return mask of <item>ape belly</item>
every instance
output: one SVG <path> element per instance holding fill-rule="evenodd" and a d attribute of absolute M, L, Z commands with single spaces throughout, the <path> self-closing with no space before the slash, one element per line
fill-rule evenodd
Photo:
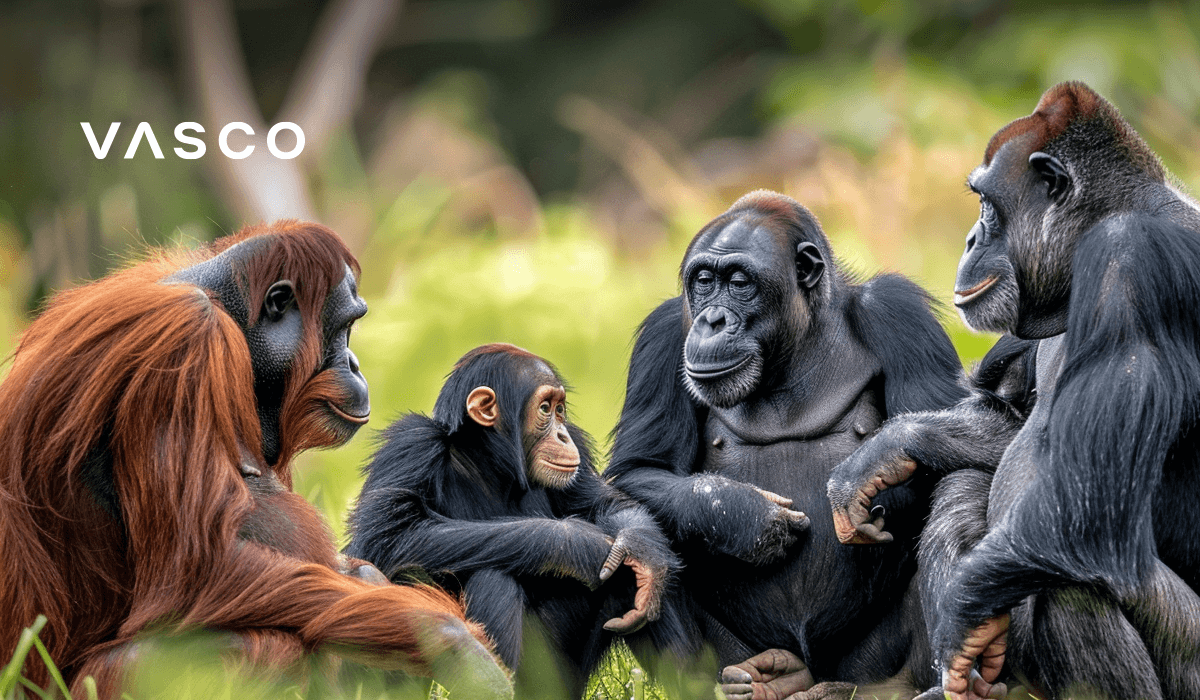
<path fill-rule="evenodd" d="M 700 542 L 685 552 L 684 582 L 704 610 L 755 652 L 782 647 L 802 655 L 818 679 L 837 675 L 839 665 L 885 617 L 897 612 L 916 566 L 915 541 L 924 516 L 914 492 L 907 485 L 887 490 L 875 502 L 885 507 L 895 542 L 876 546 L 847 546 L 837 543 L 825 487 L 832 469 L 857 448 L 880 423 L 872 392 L 866 392 L 831 431 L 808 439 L 786 439 L 768 444 L 744 444 L 720 421 L 710 418 L 706 427 L 704 470 L 769 490 L 793 500 L 793 508 L 807 514 L 812 524 L 780 561 L 756 567 L 729 556 L 710 553 Z M 903 651 L 878 649 L 870 653 L 903 660 Z"/>

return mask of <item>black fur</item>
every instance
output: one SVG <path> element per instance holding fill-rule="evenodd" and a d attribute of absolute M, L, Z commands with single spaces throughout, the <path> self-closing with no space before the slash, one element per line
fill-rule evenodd
<path fill-rule="evenodd" d="M 646 563 L 673 570 L 678 562 L 660 531 L 645 510 L 602 481 L 594 470 L 589 436 L 575 426 L 567 425 L 582 462 L 567 488 L 551 490 L 529 482 L 521 436 L 523 411 L 538 383 L 538 373 L 528 371 L 532 362 L 548 368 L 536 357 L 505 352 L 481 354 L 455 368 L 444 386 L 431 417 L 409 413 L 381 434 L 382 444 L 366 468 L 367 479 L 350 520 L 351 539 L 346 554 L 372 562 L 392 578 L 414 564 L 425 568 L 441 586 L 465 593 L 468 616 L 484 625 L 504 662 L 516 671 L 521 657 L 523 612 L 537 615 L 552 643 L 567 661 L 568 682 L 579 688 L 613 638 L 601 628 L 605 620 L 631 609 L 634 586 L 629 570 L 622 566 L 603 587 L 598 577 L 611 546 L 606 537 L 622 536 L 631 554 Z M 465 400 L 471 389 L 483 385 L 494 388 L 502 417 L 498 428 L 484 428 L 466 417 Z M 678 634 L 678 613 L 668 607 L 648 631 L 669 647 L 668 634 Z"/>
<path fill-rule="evenodd" d="M 944 479 L 921 545 L 922 585 L 934 654 L 945 683 L 962 683 L 946 669 L 972 661 L 963 644 L 969 632 L 990 619 L 1010 614 L 1005 661 L 1009 673 L 1047 698 L 1200 698 L 1200 541 L 1195 527 L 1172 511 L 1200 497 L 1194 430 L 1200 407 L 1200 209 L 1171 186 L 1157 159 L 1113 107 L 1081 83 L 1065 83 L 1049 90 L 1035 112 L 1000 131 L 968 184 L 981 195 L 982 209 L 958 268 L 956 303 L 968 324 L 1020 334 L 1026 341 L 1003 339 L 997 348 L 982 367 L 972 397 L 952 410 L 906 417 L 889 425 L 835 474 L 845 485 L 861 484 L 901 454 L 918 462 L 918 473 L 969 468 Z"/>
<path fill-rule="evenodd" d="M 913 596 L 904 596 L 916 566 L 915 539 L 928 506 L 928 484 L 901 487 L 886 498 L 888 511 L 911 515 L 913 523 L 890 548 L 849 548 L 836 543 L 823 486 L 832 468 L 886 417 L 905 410 L 930 410 L 948 406 L 965 395 L 957 355 L 917 285 L 890 274 L 856 285 L 834 265 L 827 242 L 815 220 L 801 206 L 779 195 L 755 192 L 698 233 L 683 264 L 685 295 L 663 302 L 641 325 L 631 359 L 626 396 L 606 477 L 651 510 L 682 555 L 686 566 L 682 579 L 708 642 L 715 646 L 722 663 L 734 663 L 771 648 L 787 649 L 804 660 L 817 681 L 876 681 L 895 675 L 910 659 L 928 676 L 923 624 Z M 725 341 L 731 355 L 757 343 L 764 363 L 760 381 L 734 406 L 709 405 L 685 379 L 685 350 L 716 335 L 714 304 L 742 337 Z M 757 295 L 723 295 L 731 264 L 716 261 L 732 250 L 741 256 L 733 266 L 758 287 Z M 786 497 L 811 520 L 808 529 L 762 495 L 758 487 Z M 687 298 L 698 264 L 717 275 L 689 302 Z M 824 256 L 825 274 L 809 289 L 813 267 L 791 252 L 801 250 L 806 257 Z M 708 313 L 700 341 L 688 339 L 696 330 L 692 314 Z M 804 285 L 793 279 L 800 268 Z"/>

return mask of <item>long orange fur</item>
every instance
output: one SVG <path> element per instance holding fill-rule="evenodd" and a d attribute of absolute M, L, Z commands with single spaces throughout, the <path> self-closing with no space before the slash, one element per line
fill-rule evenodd
<path fill-rule="evenodd" d="M 372 585 L 336 572 L 337 549 L 317 511 L 291 491 L 291 459 L 300 449 L 331 445 L 337 436 L 322 427 L 319 408 L 331 384 L 317 371 L 321 356 L 320 315 L 326 294 L 356 262 L 333 232 L 313 224 L 280 222 L 231 235 L 201 253 L 162 254 L 94 283 L 56 295 L 22 337 L 0 391 L 0 639 L 0 660 L 12 656 L 20 631 L 42 613 L 50 619 L 42 638 L 76 692 L 87 675 L 94 675 L 105 698 L 117 694 L 129 643 L 148 628 L 225 630 L 240 634 L 242 650 L 254 661 L 282 664 L 328 645 L 355 649 L 376 664 L 423 673 L 439 649 L 430 647 L 429 633 L 448 621 L 464 619 L 460 604 L 436 588 Z M 237 323 L 201 288 L 163 282 L 169 275 L 255 235 L 271 235 L 274 242 L 251 260 L 241 282 L 251 310 L 259 308 L 265 288 L 279 278 L 293 280 L 305 327 L 304 345 L 290 372 L 281 416 L 282 454 L 276 465 L 264 464 L 249 351 Z M 238 468 L 246 458 L 274 472 L 287 489 L 271 502 L 284 508 L 305 544 L 287 553 L 237 538 L 239 528 L 256 506 Z M 122 521 L 107 514 L 79 476 L 96 450 L 108 450 Z M 31 657 L 24 673 L 39 685 L 49 683 L 47 668 Z"/>

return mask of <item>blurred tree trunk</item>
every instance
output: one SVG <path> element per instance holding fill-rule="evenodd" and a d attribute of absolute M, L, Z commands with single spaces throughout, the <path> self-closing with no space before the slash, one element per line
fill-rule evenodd
<path fill-rule="evenodd" d="M 305 148 L 298 158 L 287 160 L 274 157 L 267 148 L 268 126 L 255 98 L 243 55 L 238 44 L 234 13 L 229 0 L 177 0 L 185 63 L 193 99 L 199 109 L 208 147 L 205 160 L 229 209 L 246 224 L 282 218 L 319 219 L 310 191 L 307 170 L 317 164 L 332 134 L 347 124 L 358 105 L 369 64 L 392 18 L 400 11 L 402 0 L 335 0 L 326 7 L 299 63 L 275 122 L 294 122 L 305 132 Z M 230 159 L 218 150 L 217 135 L 230 122 L 245 122 L 255 131 L 252 137 L 235 130 L 229 137 L 230 151 L 240 151 L 247 145 L 255 146 L 251 155 L 243 159 Z M 363 242 L 365 232 L 340 232 L 354 248 Z M 280 150 L 289 152 L 293 143 L 290 132 L 283 131 L 277 145 Z"/>

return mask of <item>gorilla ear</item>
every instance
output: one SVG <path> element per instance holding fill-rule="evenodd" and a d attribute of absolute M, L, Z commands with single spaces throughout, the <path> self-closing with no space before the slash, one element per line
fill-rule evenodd
<path fill-rule="evenodd" d="M 263 313 L 270 321 L 279 321 L 295 301 L 293 284 L 288 280 L 282 280 L 273 284 L 266 292 L 263 304 Z"/>
<path fill-rule="evenodd" d="M 478 424 L 485 427 L 492 427 L 496 425 L 499 419 L 499 411 L 495 393 L 489 386 L 479 386 L 471 391 L 467 398 L 466 405 L 468 416 Z"/>
<path fill-rule="evenodd" d="M 1047 196 L 1052 200 L 1061 201 L 1071 186 L 1069 173 L 1063 164 L 1056 158 L 1048 154 L 1039 151 L 1030 155 L 1028 162 L 1041 179 L 1048 184 Z"/>
<path fill-rule="evenodd" d="M 825 263 L 818 247 L 810 242 L 804 242 L 797 245 L 796 260 L 796 266 L 799 284 L 804 287 L 810 289 L 816 285 L 822 276 L 825 268 Z"/>

